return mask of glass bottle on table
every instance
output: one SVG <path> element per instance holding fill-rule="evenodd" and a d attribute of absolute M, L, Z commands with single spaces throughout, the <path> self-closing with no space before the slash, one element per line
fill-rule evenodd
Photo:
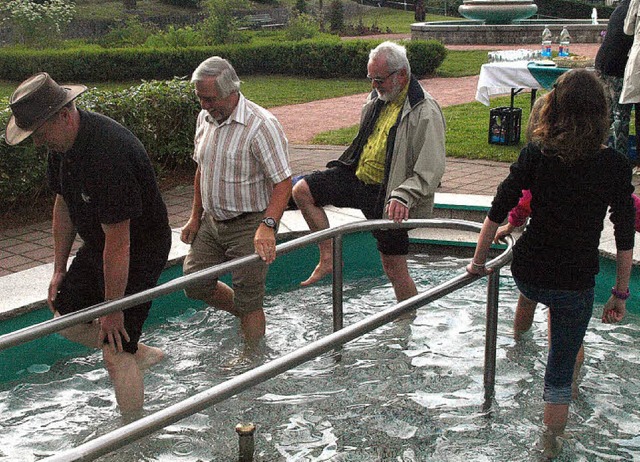
<path fill-rule="evenodd" d="M 560 40 L 559 51 L 558 56 L 563 57 L 569 57 L 569 46 L 571 37 L 565 25 L 562 30 L 560 34 Z"/>
<path fill-rule="evenodd" d="M 550 59 L 552 55 L 551 47 L 552 41 L 552 33 L 546 25 L 542 33 L 542 42 L 541 57 L 544 58 Z"/>

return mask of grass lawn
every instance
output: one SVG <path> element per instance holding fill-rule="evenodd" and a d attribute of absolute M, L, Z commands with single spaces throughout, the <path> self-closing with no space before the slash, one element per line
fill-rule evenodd
<path fill-rule="evenodd" d="M 410 25 L 415 22 L 413 11 L 406 11 L 387 8 L 374 8 L 369 9 L 355 17 L 349 18 L 345 21 L 356 25 L 361 20 L 363 25 L 368 26 L 377 26 L 382 32 L 401 33 L 411 33 Z M 436 21 L 451 20 L 450 17 L 435 15 L 427 15 L 426 21 Z"/>
<path fill-rule="evenodd" d="M 446 151 L 448 157 L 491 160 L 493 161 L 514 162 L 525 143 L 525 129 L 529 116 L 529 92 L 516 97 L 514 105 L 522 108 L 522 117 L 521 140 L 520 144 L 511 146 L 488 144 L 489 108 L 478 102 L 470 103 L 442 108 L 447 123 L 446 138 Z M 357 133 L 358 125 L 330 132 L 321 133 L 312 140 L 312 144 L 348 145 Z M 492 98 L 492 108 L 503 106 L 509 106 L 511 97 Z"/>

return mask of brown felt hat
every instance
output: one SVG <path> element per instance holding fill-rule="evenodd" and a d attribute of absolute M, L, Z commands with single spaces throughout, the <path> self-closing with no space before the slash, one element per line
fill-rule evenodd
<path fill-rule="evenodd" d="M 48 74 L 43 72 L 35 75 L 21 83 L 11 96 L 10 107 L 12 114 L 6 128 L 6 142 L 10 145 L 18 144 L 29 136 L 68 103 L 76 98 L 87 89 L 85 85 L 71 85 L 59 86 Z"/>

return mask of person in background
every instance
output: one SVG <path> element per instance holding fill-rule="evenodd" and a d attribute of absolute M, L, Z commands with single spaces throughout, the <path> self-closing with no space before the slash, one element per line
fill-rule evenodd
<path fill-rule="evenodd" d="M 611 119 L 610 140 L 610 146 L 628 157 L 628 142 L 631 111 L 635 104 L 621 104 L 619 100 L 622 92 L 625 69 L 629 56 L 629 52 L 633 44 L 633 36 L 625 34 L 623 29 L 625 18 L 629 8 L 630 0 L 621 0 L 609 18 L 606 34 L 595 58 L 595 69 L 603 80 L 610 95 L 610 115 Z M 638 110 L 636 106 L 635 133 L 640 134 L 640 118 L 637 114 Z"/>
<path fill-rule="evenodd" d="M 380 219 L 386 217 L 398 223 L 411 218 L 428 218 L 432 213 L 435 191 L 443 175 L 445 164 L 445 121 L 439 106 L 412 75 L 405 48 L 392 42 L 384 42 L 370 52 L 367 70 L 373 89 L 363 108 L 359 131 L 355 139 L 339 159 L 328 163 L 327 170 L 315 172 L 298 181 L 293 190 L 293 197 L 312 232 L 329 228 L 329 221 L 323 207 L 329 205 L 361 209 L 367 219 Z M 404 300 L 417 294 L 416 286 L 409 273 L 407 263 L 409 245 L 408 232 L 404 229 L 374 231 L 384 270 L 392 283 L 397 300 Z M 309 278 L 302 283 L 303 287 L 316 282 L 332 272 L 332 242 L 328 240 L 320 243 L 320 261 Z"/>
<path fill-rule="evenodd" d="M 171 245 L 171 235 L 166 208 L 157 185 L 154 170 L 143 145 L 129 130 L 106 116 L 78 109 L 74 100 L 87 89 L 81 85 L 60 86 L 46 73 L 39 73 L 21 83 L 10 98 L 11 117 L 6 128 L 6 141 L 13 146 L 31 135 L 36 146 L 44 145 L 49 149 L 47 174 L 49 185 L 56 195 L 53 212 L 54 272 L 49 286 L 47 302 L 55 317 L 154 287 L 165 266 Z M 102 350 L 107 370 L 114 385 L 117 402 L 123 414 L 137 413 L 143 408 L 144 394 L 142 370 L 163 359 L 162 350 L 138 342 L 152 303 L 147 303 L 103 316 L 94 322 L 71 327 L 59 332 L 71 340 Z M 77 234 L 83 241 L 68 269 L 68 260 Z"/>
<path fill-rule="evenodd" d="M 292 185 L 288 156 L 288 142 L 280 124 L 270 112 L 245 98 L 240 91 L 240 81 L 232 65 L 225 59 L 215 56 L 202 62 L 193 73 L 192 80 L 202 109 L 198 116 L 195 137 L 194 159 L 197 165 L 194 181 L 194 197 L 191 216 L 181 231 L 181 240 L 191 245 L 184 262 L 184 273 L 189 274 L 232 259 L 256 253 L 261 257 L 262 261 L 238 269 L 232 273 L 232 288 L 216 279 L 193 285 L 184 290 L 188 297 L 205 301 L 213 307 L 226 311 L 240 318 L 242 332 L 247 345 L 250 349 L 264 336 L 266 323 L 263 308 L 267 267 L 275 258 L 277 228 L 290 197 Z"/>
<path fill-rule="evenodd" d="M 609 125 L 606 91 L 598 78 L 588 70 L 576 69 L 563 74 L 541 104 L 536 119 L 530 123 L 531 141 L 524 147 L 506 179 L 500 184 L 488 215 L 483 224 L 474 256 L 466 271 L 472 274 L 485 275 L 492 271 L 484 266 L 499 225 L 518 202 L 524 190 L 531 190 L 531 221 L 514 247 L 511 271 L 519 290 L 528 299 L 549 306 L 551 339 L 544 381 L 544 430 L 542 434 L 543 456 L 554 459 L 560 452 L 571 400 L 574 365 L 593 311 L 595 276 L 599 272 L 598 247 L 603 221 L 610 207 L 617 250 L 617 266 L 616 281 L 602 314 L 602 322 L 618 322 L 625 316 L 633 251 L 635 210 L 632 197 L 631 166 L 624 156 L 612 149 L 602 146 L 608 135 Z"/>

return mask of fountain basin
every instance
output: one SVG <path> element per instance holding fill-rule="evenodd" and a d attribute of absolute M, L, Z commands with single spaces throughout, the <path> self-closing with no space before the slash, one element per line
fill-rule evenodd
<path fill-rule="evenodd" d="M 562 29 L 566 25 L 572 39 L 572 43 L 600 43 L 607 28 L 608 20 L 599 20 L 599 24 L 592 24 L 590 19 L 523 19 L 510 24 L 488 24 L 480 20 L 459 20 L 415 23 L 411 25 L 411 38 L 415 40 L 425 40 L 434 39 L 446 44 L 530 44 L 540 42 L 543 29 L 546 25 L 552 31 L 555 43 Z"/>
<path fill-rule="evenodd" d="M 458 9 L 459 13 L 468 19 L 484 21 L 485 24 L 510 24 L 517 20 L 526 19 L 532 16 L 537 12 L 538 8 L 531 0 L 505 0 L 501 1 L 485 0 L 467 0 Z"/>

